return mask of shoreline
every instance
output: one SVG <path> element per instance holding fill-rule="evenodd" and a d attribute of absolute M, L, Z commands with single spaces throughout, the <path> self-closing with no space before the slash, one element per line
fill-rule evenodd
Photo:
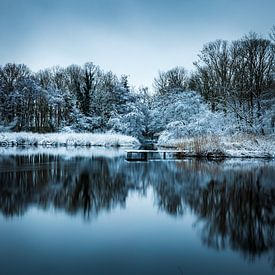
<path fill-rule="evenodd" d="M 89 147 L 93 146 L 110 147 L 124 147 L 137 146 L 141 144 L 137 139 L 133 137 L 120 134 L 110 133 L 50 133 L 44 134 L 36 133 L 21 132 L 17 133 L 0 133 L 0 147 L 8 147 L 31 146 L 54 147 Z"/>
<path fill-rule="evenodd" d="M 275 141 L 273 136 L 252 136 L 241 134 L 232 136 L 219 136 L 191 137 L 160 142 L 156 143 L 158 150 L 167 150 L 171 149 L 177 151 L 181 154 L 180 158 L 215 159 L 232 158 L 236 158 L 275 159 Z M 136 137 L 113 133 L 49 133 L 45 134 L 24 132 L 12 133 L 0 133 L 0 148 L 4 149 L 12 147 L 21 148 L 25 147 L 40 148 L 82 148 L 89 147 L 114 148 L 118 147 L 133 149 L 138 148 L 141 144 Z"/>
<path fill-rule="evenodd" d="M 208 157 L 241 158 L 268 158 L 270 159 L 275 158 L 275 136 L 273 135 L 266 136 L 254 135 L 242 133 L 238 133 L 233 135 L 227 136 L 212 135 L 208 135 L 197 137 L 188 137 L 177 139 L 165 140 L 161 140 L 158 144 L 159 148 L 175 148 L 183 151 L 186 155 L 200 157 Z"/>
<path fill-rule="evenodd" d="M 206 152 L 202 154 L 200 153 L 196 154 L 195 152 L 191 152 L 179 150 L 177 152 L 183 154 L 182 159 L 189 158 L 206 159 L 210 160 L 215 159 L 213 160 L 222 159 L 254 159 L 252 158 L 259 159 L 275 159 L 275 156 L 269 153 L 263 152 L 261 152 L 262 156 L 254 152 L 247 152 L 240 154 L 235 153 L 235 154 L 224 153 L 220 154 L 221 153 L 216 154 L 215 152 L 211 151 Z M 177 147 L 165 146 L 161 146 L 161 149 L 165 150 L 168 149 L 177 149 Z"/>

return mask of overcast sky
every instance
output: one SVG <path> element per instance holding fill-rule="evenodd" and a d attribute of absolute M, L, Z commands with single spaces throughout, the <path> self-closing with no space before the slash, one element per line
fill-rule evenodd
<path fill-rule="evenodd" d="M 239 38 L 253 30 L 266 36 L 275 21 L 275 0 L 152 0 L 0 0 L 0 64 L 2 65 L 8 62 L 25 63 L 34 71 L 55 65 L 83 64 L 89 60 L 107 70 L 111 70 L 119 75 L 126 74 L 130 76 L 130 82 L 136 86 L 145 85 L 151 86 L 153 79 L 157 74 L 159 70 L 166 70 L 177 65 L 190 69 L 204 43 L 219 39 L 233 40 Z"/>

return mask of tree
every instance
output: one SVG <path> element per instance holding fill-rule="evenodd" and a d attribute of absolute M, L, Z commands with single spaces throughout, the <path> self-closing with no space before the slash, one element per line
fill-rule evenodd
<path fill-rule="evenodd" d="M 218 40 L 205 45 L 199 56 L 199 60 L 194 63 L 196 67 L 196 72 L 191 76 L 190 85 L 198 90 L 211 105 L 211 110 L 233 111 L 239 119 L 246 122 L 253 129 L 257 120 L 262 119 L 262 102 L 264 94 L 272 88 L 272 67 L 274 63 L 274 47 L 270 41 L 261 37 L 254 33 L 253 32 L 241 39 L 230 43 L 226 41 Z"/>
<path fill-rule="evenodd" d="M 269 35 L 271 40 L 275 43 L 275 25 L 273 25 L 273 28 L 272 26 L 271 31 Z"/>
<path fill-rule="evenodd" d="M 184 68 L 180 67 L 176 67 L 164 72 L 159 72 L 159 76 L 154 79 L 153 87 L 154 85 L 155 90 L 158 94 L 163 95 L 168 93 L 173 90 L 186 90 L 188 81 L 187 72 Z"/>
<path fill-rule="evenodd" d="M 127 75 L 122 75 L 120 79 L 120 82 L 123 87 L 129 92 L 130 90 L 128 77 L 130 76 Z"/>
<path fill-rule="evenodd" d="M 197 69 L 197 75 L 198 79 L 197 81 L 200 90 L 202 94 L 206 99 L 210 101 L 212 110 L 216 110 L 218 104 L 222 104 L 226 110 L 226 97 L 231 88 L 232 81 L 234 69 L 235 61 L 231 54 L 231 45 L 227 41 L 221 40 L 216 40 L 205 45 L 199 55 L 199 61 L 194 63 Z"/>
<path fill-rule="evenodd" d="M 68 81 L 68 89 L 76 99 L 76 104 L 77 108 L 81 108 L 81 105 L 83 101 L 82 86 L 82 70 L 81 66 L 77 65 L 71 65 L 66 68 L 66 72 Z"/>
<path fill-rule="evenodd" d="M 43 88 L 46 89 L 50 87 L 50 84 L 51 86 L 53 82 L 52 75 L 52 71 L 49 69 L 45 69 L 43 70 L 39 70 L 36 74 L 35 76 L 38 81 Z"/>
<path fill-rule="evenodd" d="M 83 69 L 83 94 L 82 109 L 83 113 L 87 116 L 90 115 L 90 109 L 92 94 L 95 90 L 97 85 L 97 79 L 98 67 L 96 66 L 91 62 L 89 63 L 85 63 Z"/>
<path fill-rule="evenodd" d="M 244 37 L 241 41 L 241 44 L 243 53 L 243 57 L 245 61 L 245 70 L 246 74 L 245 83 L 245 90 L 247 93 L 247 99 L 250 105 L 250 117 L 251 123 L 253 123 L 254 117 L 254 109 L 255 105 L 258 119 L 261 115 L 261 98 L 264 92 L 270 88 L 272 83 L 272 68 L 274 60 L 274 48 L 269 40 L 261 38 L 256 33 L 250 33 L 249 35 Z"/>
<path fill-rule="evenodd" d="M 8 63 L 2 68 L 0 68 L 0 73 L 1 85 L 3 89 L 6 93 L 13 91 L 16 85 L 19 81 L 23 79 L 31 76 L 31 73 L 29 69 L 26 65 L 20 64 Z"/>

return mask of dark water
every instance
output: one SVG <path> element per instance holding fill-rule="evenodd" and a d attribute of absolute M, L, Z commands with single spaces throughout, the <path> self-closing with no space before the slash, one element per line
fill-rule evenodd
<path fill-rule="evenodd" d="M 66 151 L 46 150 L 13 150 L 1 152 L 0 159 L 0 274 L 154 274 L 158 275 L 165 274 L 275 274 L 275 164 L 271 161 L 245 161 L 229 160 L 220 163 L 194 160 L 174 161 L 126 162 L 123 152 L 90 150 Z"/>

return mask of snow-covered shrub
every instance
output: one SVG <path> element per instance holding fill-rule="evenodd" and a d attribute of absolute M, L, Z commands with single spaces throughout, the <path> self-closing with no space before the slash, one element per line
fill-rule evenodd
<path fill-rule="evenodd" d="M 41 134 L 35 133 L 22 132 L 18 133 L 0 133 L 0 145 L 4 146 L 8 146 L 27 145 L 41 145 L 46 147 L 51 146 L 135 146 L 139 145 L 139 141 L 135 138 L 131 136 L 124 135 L 111 133 L 98 134 L 90 133 L 53 133 Z"/>
<path fill-rule="evenodd" d="M 221 112 L 212 112 L 207 104 L 203 100 L 201 96 L 195 92 L 181 91 L 183 92 L 172 93 L 164 97 L 158 97 L 153 104 L 153 108 L 150 114 L 150 128 L 152 132 L 161 132 L 159 139 L 159 144 L 164 144 L 174 139 L 179 139 L 184 137 L 203 136 L 211 134 L 216 134 L 216 135 L 234 132 L 235 124 L 234 116 L 229 115 L 225 116 L 225 114 Z"/>
<path fill-rule="evenodd" d="M 141 138 L 145 128 L 144 124 L 144 120 L 145 118 L 143 112 L 134 106 L 132 106 L 132 110 L 128 113 L 121 115 L 114 113 L 112 115 L 108 122 L 108 126 L 111 131 L 120 133 Z"/>

